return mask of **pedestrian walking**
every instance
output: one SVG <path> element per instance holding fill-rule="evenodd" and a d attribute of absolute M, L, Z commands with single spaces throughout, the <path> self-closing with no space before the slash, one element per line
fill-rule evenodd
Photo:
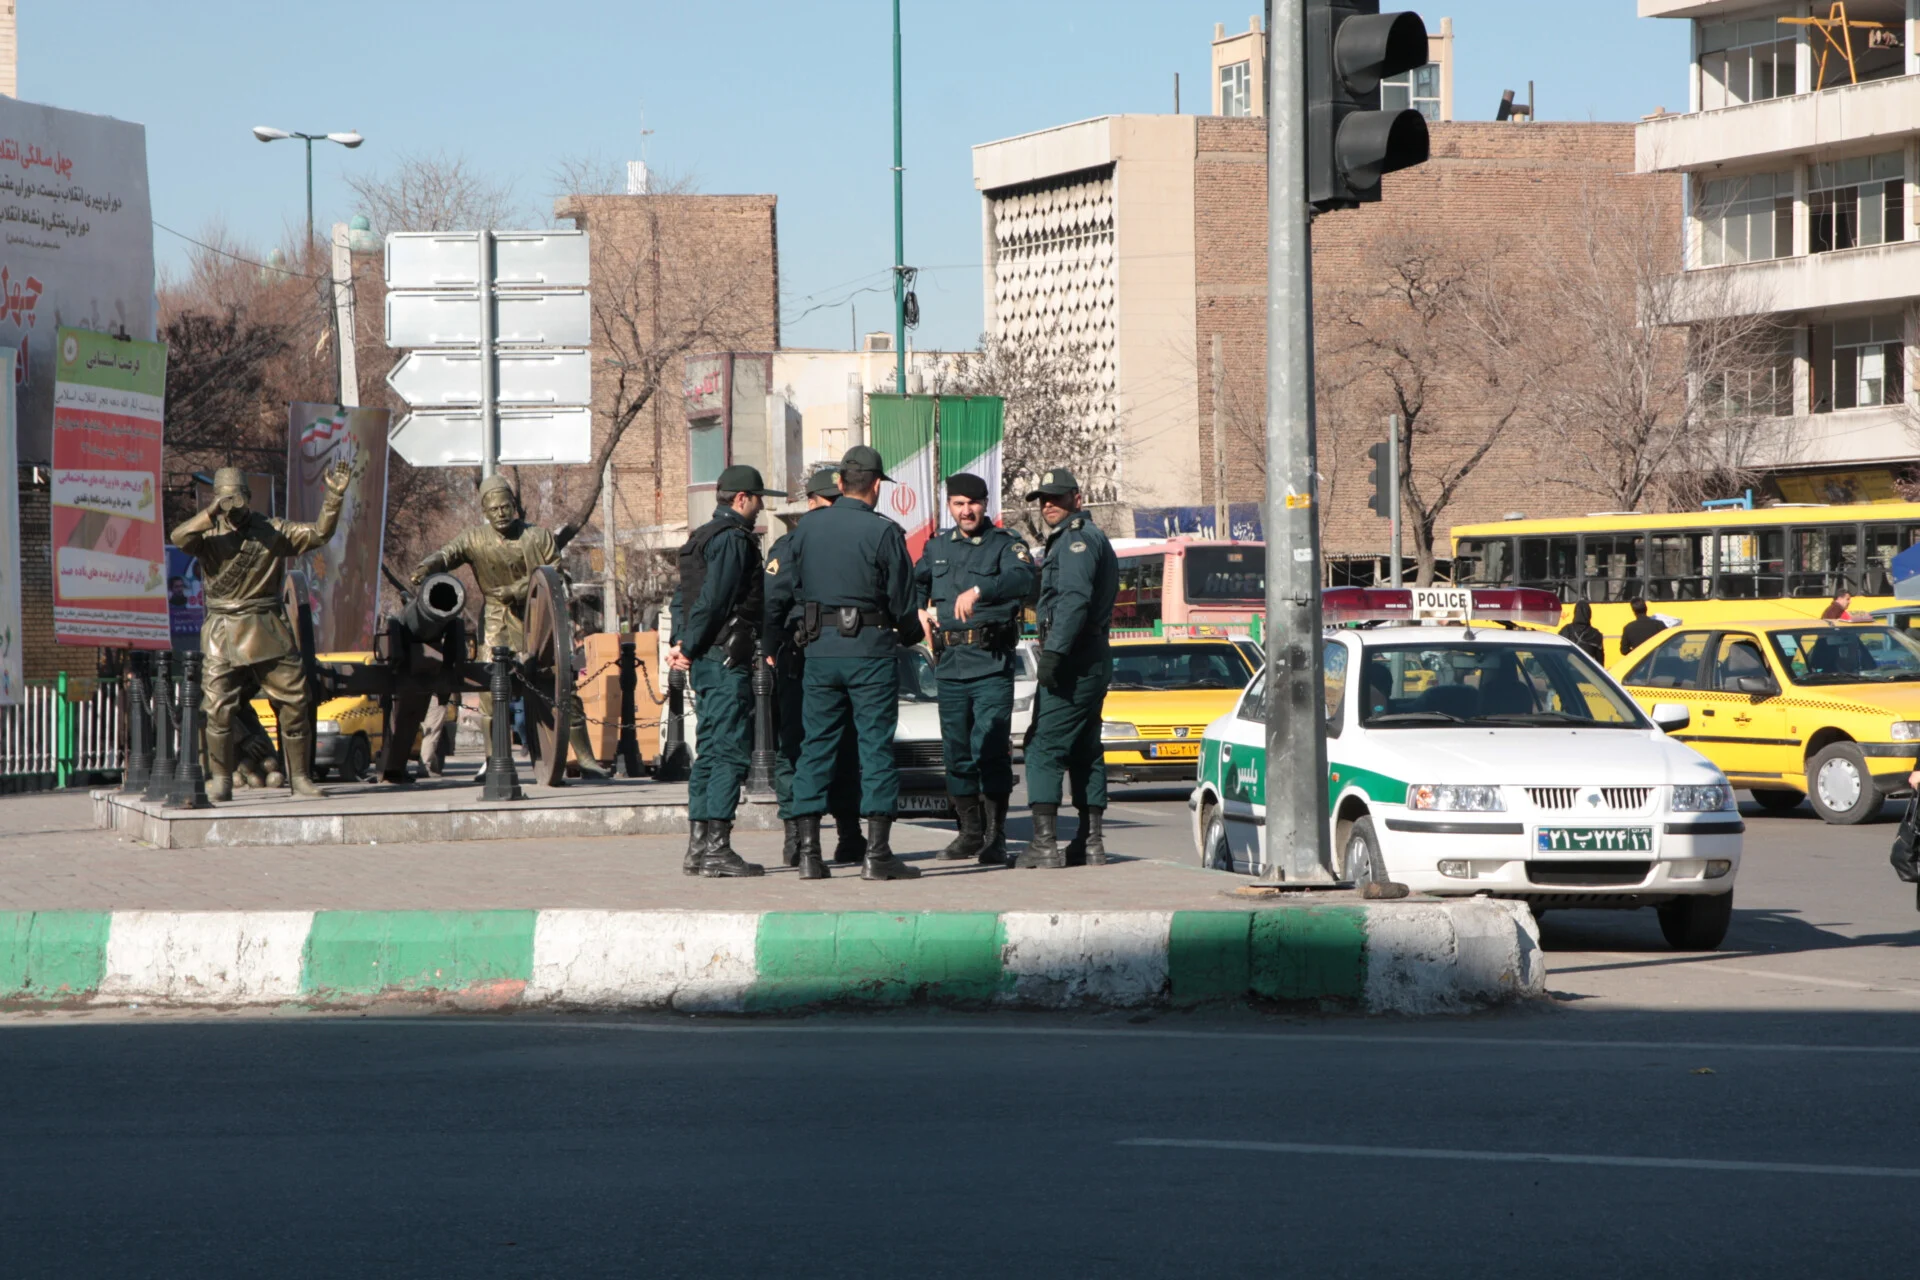
<path fill-rule="evenodd" d="M 760 473 L 750 466 L 736 465 L 725 468 L 717 480 L 715 513 L 679 549 L 679 586 L 672 601 L 673 644 L 668 658 L 672 668 L 689 673 L 695 697 L 697 750 L 689 782 L 689 841 L 682 867 L 686 874 L 713 877 L 759 876 L 764 868 L 744 860 L 731 846 L 731 831 L 742 785 L 749 773 L 753 730 L 751 674 L 763 618 L 763 571 L 754 525 L 767 497 L 779 494 L 765 487 Z"/>
<path fill-rule="evenodd" d="M 947 480 L 948 508 L 955 526 L 928 541 L 915 572 L 915 602 L 930 605 L 929 640 L 936 666 L 943 755 L 960 833 L 938 855 L 946 860 L 976 859 L 982 865 L 1006 865 L 1005 822 L 1012 785 L 1011 732 L 1020 609 L 1038 583 L 1030 552 L 1022 539 L 987 520 L 988 485 L 980 476 L 960 472 Z"/>
<path fill-rule="evenodd" d="M 1592 624 L 1592 608 L 1590 602 L 1580 601 L 1575 606 L 1572 620 L 1558 632 L 1561 636 L 1571 641 L 1603 667 L 1605 663 L 1603 634 Z"/>
<path fill-rule="evenodd" d="M 842 737 L 850 722 L 859 744 L 862 815 L 867 821 L 867 847 L 861 876 L 869 880 L 913 878 L 921 873 L 892 854 L 890 832 L 899 792 L 893 743 L 898 717 L 900 644 L 917 642 L 922 630 L 914 604 L 913 565 L 900 526 L 875 510 L 885 472 L 878 452 L 868 446 L 854 446 L 842 457 L 839 500 L 801 520 L 787 541 L 786 556 L 773 579 L 778 593 L 777 610 L 796 600 L 801 608 L 800 635 L 807 648 L 802 709 L 805 731 L 795 775 L 791 810 L 797 823 L 798 859 L 804 877 L 823 877 L 819 839 L 820 817 L 827 809 Z"/>
<path fill-rule="evenodd" d="M 1625 656 L 1665 629 L 1667 625 L 1658 618 L 1649 616 L 1647 603 L 1643 597 L 1636 596 L 1629 602 L 1633 617 L 1623 629 L 1620 643 L 1621 655 Z"/>
<path fill-rule="evenodd" d="M 1107 802 L 1105 765 L 1100 735 L 1101 711 L 1110 677 L 1109 632 L 1118 585 L 1118 560 L 1106 536 L 1083 510 L 1080 484 L 1069 469 L 1052 469 L 1026 498 L 1038 502 L 1049 531 L 1041 573 L 1038 610 L 1041 642 L 1032 742 L 1027 753 L 1027 784 L 1034 836 L 1016 862 L 1019 867 L 1053 868 L 1106 862 L 1102 825 Z M 1080 823 L 1074 839 L 1064 851 L 1057 843 L 1057 815 L 1068 776 Z"/>
<path fill-rule="evenodd" d="M 804 697 L 805 648 L 796 635 L 803 613 L 791 591 L 782 588 L 783 574 L 792 576 L 791 531 L 774 542 L 766 562 L 766 617 L 763 631 L 775 677 L 776 754 L 774 772 L 774 786 L 784 830 L 783 863 L 790 867 L 799 866 L 798 825 L 792 810 L 793 784 L 805 732 Z M 832 863 L 854 864 L 863 861 L 867 844 L 860 832 L 860 771 L 857 741 L 849 723 L 843 732 L 829 793 L 829 808 L 838 831 Z M 814 472 L 804 489 L 809 514 L 831 506 L 839 496 L 839 468 L 825 465 Z M 824 865 L 802 869 L 802 878 L 824 878 L 827 873 Z"/>
<path fill-rule="evenodd" d="M 1822 620 L 1851 620 L 1850 611 L 1852 598 L 1849 590 L 1843 586 L 1834 596 L 1821 615 Z"/>

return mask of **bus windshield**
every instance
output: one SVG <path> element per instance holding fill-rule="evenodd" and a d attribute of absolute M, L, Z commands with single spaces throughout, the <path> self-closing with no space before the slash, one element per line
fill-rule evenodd
<path fill-rule="evenodd" d="M 1371 728 L 1426 727 L 1457 724 L 1532 727 L 1582 727 L 1644 729 L 1648 725 L 1637 709 L 1583 653 L 1567 645 L 1526 648 L 1510 644 L 1466 643 L 1367 648 L 1362 723 Z"/>
<path fill-rule="evenodd" d="M 1770 641 L 1793 682 L 1802 685 L 1908 682 L 1920 680 L 1920 644 L 1906 633 L 1893 628 L 1848 626 L 1844 628 L 1811 627 L 1769 632 Z"/>
<path fill-rule="evenodd" d="M 1246 545 L 1189 547 L 1184 554 L 1186 598 L 1192 602 L 1230 601 L 1235 602 L 1259 602 L 1265 599 L 1266 548 L 1262 545 Z"/>

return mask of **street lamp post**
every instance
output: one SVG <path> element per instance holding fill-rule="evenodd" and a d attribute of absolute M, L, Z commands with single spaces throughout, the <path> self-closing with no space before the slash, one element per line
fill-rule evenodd
<path fill-rule="evenodd" d="M 306 188 L 307 244 L 311 246 L 314 236 L 312 148 L 314 141 L 331 141 L 350 149 L 359 147 L 365 139 L 357 131 L 335 132 L 323 134 L 312 134 L 295 131 L 288 131 L 266 126 L 257 126 L 252 129 L 253 135 L 263 143 L 292 138 L 299 139 L 305 143 L 306 163 Z"/>

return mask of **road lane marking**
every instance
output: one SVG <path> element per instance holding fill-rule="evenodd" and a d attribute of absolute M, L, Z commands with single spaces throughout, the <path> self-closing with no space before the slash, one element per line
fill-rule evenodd
<path fill-rule="evenodd" d="M 1920 997 L 1920 990 L 1890 985 L 1866 983 L 1836 978 L 1744 968 L 1726 965 L 1717 965 L 1707 972 L 1724 972 L 1785 982 L 1799 982 L 1864 991 L 1885 992 Z"/>
<path fill-rule="evenodd" d="M 1135 1138 L 1120 1140 L 1115 1145 L 1291 1154 L 1500 1163 L 1578 1165 L 1672 1170 L 1740 1172 L 1904 1179 L 1920 1179 L 1920 1168 L 1912 1168 L 1629 1156 L 1364 1146 L 1359 1145 L 1190 1139 Z"/>

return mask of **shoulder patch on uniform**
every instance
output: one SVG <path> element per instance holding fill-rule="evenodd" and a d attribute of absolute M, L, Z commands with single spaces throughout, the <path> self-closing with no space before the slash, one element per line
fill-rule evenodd
<path fill-rule="evenodd" d="M 779 559 L 775 557 L 768 560 L 765 571 L 769 575 L 777 575 L 779 568 Z"/>
<path fill-rule="evenodd" d="M 1070 544 L 1070 550 L 1074 552 L 1084 552 L 1087 548 L 1087 544 L 1083 541 L 1076 540 Z"/>
<path fill-rule="evenodd" d="M 1013 548 L 1013 552 L 1019 559 L 1030 562 L 1031 556 L 1028 548 L 1024 542 L 1016 541 Z"/>

